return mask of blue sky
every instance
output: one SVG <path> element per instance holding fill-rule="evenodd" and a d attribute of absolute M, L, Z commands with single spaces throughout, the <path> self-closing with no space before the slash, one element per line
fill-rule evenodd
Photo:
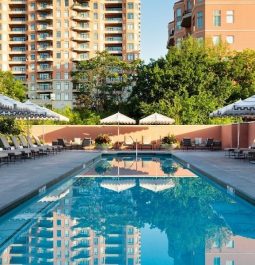
<path fill-rule="evenodd" d="M 167 37 L 167 28 L 168 22 L 172 19 L 173 13 L 173 4 L 176 0 L 141 0 L 141 58 L 147 62 L 148 62 L 150 58 L 156 59 L 160 57 L 165 55 L 167 51 L 166 49 Z"/>

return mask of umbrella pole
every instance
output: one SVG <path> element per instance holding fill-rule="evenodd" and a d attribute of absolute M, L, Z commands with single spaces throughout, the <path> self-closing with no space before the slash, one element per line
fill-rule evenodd
<path fill-rule="evenodd" d="M 117 145 L 117 149 L 119 149 L 119 136 L 120 132 L 119 123 L 118 121 L 118 134 Z"/>
<path fill-rule="evenodd" d="M 238 127 L 237 136 L 237 147 L 239 150 L 240 146 L 240 123 L 238 123 Z"/>

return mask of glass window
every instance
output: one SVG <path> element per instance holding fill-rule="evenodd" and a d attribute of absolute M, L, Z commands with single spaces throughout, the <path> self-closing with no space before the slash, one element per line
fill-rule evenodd
<path fill-rule="evenodd" d="M 128 19 L 134 19 L 134 14 L 132 13 L 128 13 L 127 16 Z"/>
<path fill-rule="evenodd" d="M 220 42 L 220 36 L 216 35 L 218 36 L 213 36 L 213 43 L 214 45 L 218 45 Z"/>
<path fill-rule="evenodd" d="M 182 16 L 182 12 L 181 8 L 178 8 L 176 11 L 176 30 L 180 30 L 182 27 L 181 26 Z"/>
<path fill-rule="evenodd" d="M 213 265 L 221 265 L 221 261 L 220 257 L 214 257 L 214 261 Z"/>
<path fill-rule="evenodd" d="M 228 241 L 228 243 L 226 245 L 227 248 L 234 248 L 234 240 L 232 240 Z"/>
<path fill-rule="evenodd" d="M 226 263 L 226 265 L 235 265 L 235 262 L 232 260 L 227 260 Z"/>
<path fill-rule="evenodd" d="M 134 3 L 128 2 L 127 6 L 129 10 L 130 9 L 133 9 L 134 7 Z"/>
<path fill-rule="evenodd" d="M 204 25 L 203 12 L 201 11 L 200 10 L 197 14 L 197 27 L 198 29 L 202 29 Z"/>
<path fill-rule="evenodd" d="M 213 22 L 214 26 L 221 26 L 221 10 L 214 10 L 213 15 Z"/>
<path fill-rule="evenodd" d="M 227 36 L 226 38 L 226 42 L 229 44 L 233 44 L 234 42 L 234 36 Z"/>
<path fill-rule="evenodd" d="M 231 11 L 227 11 L 226 14 L 226 23 L 230 24 L 234 23 L 234 11 L 230 10 Z"/>

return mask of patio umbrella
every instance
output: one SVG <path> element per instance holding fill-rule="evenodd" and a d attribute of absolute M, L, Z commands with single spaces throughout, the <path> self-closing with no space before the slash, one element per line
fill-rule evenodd
<path fill-rule="evenodd" d="M 158 192 L 175 187 L 175 185 L 172 179 L 142 179 L 138 182 L 140 183 L 140 187 L 150 190 L 154 192 Z"/>
<path fill-rule="evenodd" d="M 2 94 L 0 94 L 0 115 L 3 116 L 13 117 L 15 118 L 20 117 L 18 118 L 26 117 L 30 115 L 36 115 L 36 113 L 22 103 L 16 100 Z"/>
<path fill-rule="evenodd" d="M 102 187 L 119 193 L 125 190 L 127 190 L 136 186 L 136 184 L 135 180 L 125 180 L 127 179 L 122 180 L 118 179 L 119 180 L 103 180 L 100 185 Z"/>
<path fill-rule="evenodd" d="M 153 113 L 155 114 L 152 114 L 144 118 L 139 121 L 139 124 L 148 124 L 155 125 L 159 124 L 163 125 L 172 124 L 176 121 L 175 120 L 164 115 L 157 113 Z"/>
<path fill-rule="evenodd" d="M 244 100 L 239 100 L 236 102 L 228 105 L 215 111 L 210 114 L 210 117 L 221 117 L 228 116 L 237 117 L 250 118 L 254 118 L 255 116 L 255 95 L 253 96 L 248 98 Z M 239 148 L 240 144 L 240 123 L 238 123 L 237 142 L 237 148 Z"/>
<path fill-rule="evenodd" d="M 136 124 L 136 122 L 135 120 L 130 118 L 125 115 L 120 113 L 121 112 L 117 112 L 117 113 L 105 118 L 100 120 L 100 123 L 103 124 L 117 124 L 118 126 L 118 145 L 119 143 L 119 139 L 120 129 L 119 125 L 122 124 Z"/>

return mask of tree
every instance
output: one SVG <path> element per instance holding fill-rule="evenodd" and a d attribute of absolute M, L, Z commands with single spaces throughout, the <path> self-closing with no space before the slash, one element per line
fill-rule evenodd
<path fill-rule="evenodd" d="M 99 114 L 103 114 L 106 112 L 111 112 L 121 108 L 126 101 L 130 92 L 130 89 L 133 83 L 134 76 L 138 62 L 137 61 L 131 62 L 126 62 L 106 52 L 97 53 L 97 56 L 89 60 L 83 61 L 79 63 L 76 69 L 72 74 L 74 82 L 74 85 L 78 91 L 77 102 L 77 108 L 85 108 L 92 111 L 95 111 Z"/>
<path fill-rule="evenodd" d="M 3 94 L 19 100 L 24 100 L 26 96 L 26 89 L 25 87 L 20 81 L 16 80 L 15 79 L 11 72 L 8 72 L 0 71 L 0 94 Z"/>
<path fill-rule="evenodd" d="M 129 110 L 131 115 L 137 118 L 151 113 L 157 111 L 175 118 L 177 123 L 188 124 L 206 124 L 214 122 L 209 117 L 209 113 L 217 108 L 234 101 L 241 94 L 236 92 L 247 86 L 245 90 L 247 93 L 242 92 L 242 96 L 249 96 L 254 90 L 254 71 L 253 59 L 248 60 L 249 63 L 243 64 L 245 57 L 249 57 L 251 53 L 234 55 L 222 42 L 219 46 L 215 46 L 209 41 L 202 43 L 190 37 L 182 42 L 180 46 L 171 48 L 166 56 L 155 61 L 153 60 L 147 65 L 143 63 L 138 67 L 137 72 L 136 84 L 130 97 L 130 101 Z M 236 60 L 240 62 L 235 66 Z"/>
<path fill-rule="evenodd" d="M 11 72 L 8 72 L 0 71 L 0 94 L 2 94 L 18 100 L 24 100 L 26 95 L 26 91 L 25 87 L 20 81 L 16 80 L 15 79 Z M 0 118 L 0 133 L 9 134 L 18 134 L 24 130 L 24 126 L 23 122 L 19 121 L 15 121 L 15 119 L 11 118 Z"/>

